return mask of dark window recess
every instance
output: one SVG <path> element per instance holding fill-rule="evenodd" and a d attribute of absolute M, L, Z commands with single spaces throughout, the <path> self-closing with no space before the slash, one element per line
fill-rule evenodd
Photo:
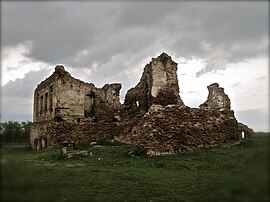
<path fill-rule="evenodd" d="M 95 114 L 96 97 L 95 93 L 92 91 L 91 91 L 87 94 L 85 95 L 88 96 L 89 96 L 90 107 L 86 110 L 84 112 L 84 116 L 87 118 L 93 118 Z"/>
<path fill-rule="evenodd" d="M 43 96 L 42 94 L 40 101 L 40 114 L 44 113 L 43 112 Z"/>
<path fill-rule="evenodd" d="M 37 94 L 36 99 L 36 108 L 35 111 L 36 109 L 35 113 L 36 111 L 36 116 L 40 115 L 39 114 L 39 94 Z"/>
<path fill-rule="evenodd" d="M 45 114 L 48 108 L 48 93 L 46 93 L 45 96 L 45 105 L 44 103 L 45 110 Z"/>
<path fill-rule="evenodd" d="M 49 109 L 51 113 L 53 110 L 53 86 L 54 85 L 50 86 L 50 90 L 49 99 Z"/>

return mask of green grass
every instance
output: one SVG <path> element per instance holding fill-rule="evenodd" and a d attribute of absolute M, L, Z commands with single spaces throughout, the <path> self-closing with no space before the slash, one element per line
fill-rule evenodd
<path fill-rule="evenodd" d="M 156 157 L 131 157 L 128 153 L 137 149 L 133 146 L 125 145 L 94 147 L 88 149 L 92 156 L 69 159 L 63 159 L 61 155 L 61 149 L 54 148 L 38 151 L 32 151 L 25 145 L 2 144 L 1 151 L 1 201 L 22 201 L 26 202 L 39 201 L 68 201 L 72 202 L 87 201 L 184 201 L 247 201 L 254 202 L 269 201 L 269 137 L 261 137 L 248 140 L 244 140 L 240 144 L 229 147 L 205 149 L 193 153 Z"/>

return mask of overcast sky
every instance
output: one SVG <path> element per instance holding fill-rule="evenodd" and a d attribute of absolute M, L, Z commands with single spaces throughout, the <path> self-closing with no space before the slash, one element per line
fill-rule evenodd
<path fill-rule="evenodd" d="M 99 3 L 92 1 L 79 1 L 7 2 L 1 2 L 1 120 L 14 120 L 23 121 L 32 119 L 33 92 L 37 85 L 51 74 L 57 64 L 63 64 L 67 70 L 76 78 L 93 83 L 98 87 L 102 87 L 105 83 L 122 82 L 121 101 L 123 101 L 126 91 L 137 84 L 142 74 L 144 66 L 163 52 L 171 55 L 173 60 L 178 63 L 178 76 L 180 88 L 180 95 L 186 106 L 197 107 L 206 100 L 208 94 L 207 86 L 215 82 L 219 83 L 231 100 L 231 105 L 239 122 L 243 122 L 256 131 L 269 131 L 269 1 L 261 2 L 233 2 L 229 1 L 221 2 L 201 1 L 188 2 L 166 1 L 149 2 L 135 1 L 131 2 L 115 1 L 103 1 Z"/>

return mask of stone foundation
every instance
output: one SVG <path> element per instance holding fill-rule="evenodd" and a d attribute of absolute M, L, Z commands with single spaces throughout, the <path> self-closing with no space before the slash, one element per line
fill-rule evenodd
<path fill-rule="evenodd" d="M 202 148 L 232 143 L 238 140 L 240 138 L 236 135 L 237 123 L 233 111 L 229 110 L 220 111 L 214 110 L 206 110 L 195 108 L 172 106 L 163 107 L 153 105 L 145 116 L 141 117 L 128 133 L 116 137 L 117 140 L 130 144 L 134 144 L 146 149 L 148 154 L 153 155 L 158 155 L 169 154 L 177 152 L 190 152 Z"/>

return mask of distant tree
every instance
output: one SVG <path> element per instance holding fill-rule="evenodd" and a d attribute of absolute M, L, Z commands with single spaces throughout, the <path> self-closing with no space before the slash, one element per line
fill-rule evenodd
<path fill-rule="evenodd" d="M 21 122 L 21 141 L 25 142 L 29 142 L 30 136 L 30 127 L 32 123 L 33 122 L 28 121 L 26 122 Z"/>
<path fill-rule="evenodd" d="M 31 123 L 30 121 L 24 122 L 20 122 L 14 121 L 16 122 L 11 121 L 7 121 L 7 122 L 0 123 L 1 129 L 0 127 L 1 137 L 1 142 L 19 142 L 17 143 L 27 142 L 29 141 L 30 131 L 30 127 Z"/>

